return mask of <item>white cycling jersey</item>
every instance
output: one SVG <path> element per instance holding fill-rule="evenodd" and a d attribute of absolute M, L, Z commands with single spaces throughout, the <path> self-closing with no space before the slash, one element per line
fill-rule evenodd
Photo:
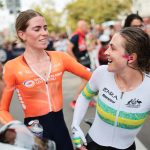
<path fill-rule="evenodd" d="M 75 110 L 74 115 L 72 126 L 79 126 L 85 114 L 88 107 L 89 100 L 98 92 L 98 95 L 96 107 L 96 112 L 94 121 L 88 133 L 94 142 L 100 145 L 105 146 L 109 146 L 114 147 L 120 149 L 125 149 L 132 145 L 134 141 L 137 134 L 141 128 L 150 110 L 150 91 L 149 93 L 150 85 L 150 76 L 144 73 L 144 79 L 142 83 L 138 87 L 133 90 L 126 92 L 121 92 L 117 85 L 115 81 L 114 75 L 115 74 L 107 71 L 107 65 L 105 66 L 99 66 L 94 72 L 90 80 L 78 98 Z"/>

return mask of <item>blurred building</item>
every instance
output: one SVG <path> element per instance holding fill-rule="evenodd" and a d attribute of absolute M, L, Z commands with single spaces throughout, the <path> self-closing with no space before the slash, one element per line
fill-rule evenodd
<path fill-rule="evenodd" d="M 138 12 L 140 16 L 145 17 L 150 17 L 150 0 L 133 0 L 132 12 L 135 13 L 137 13 Z"/>
<path fill-rule="evenodd" d="M 6 5 L 11 15 L 11 12 L 13 14 L 17 14 L 20 10 L 20 5 L 21 7 L 20 3 L 20 0 L 6 0 Z"/>

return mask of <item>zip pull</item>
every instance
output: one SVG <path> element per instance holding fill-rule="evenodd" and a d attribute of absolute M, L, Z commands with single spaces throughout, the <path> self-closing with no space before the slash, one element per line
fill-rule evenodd
<path fill-rule="evenodd" d="M 47 84 L 48 84 L 48 81 L 44 82 Z"/>
<path fill-rule="evenodd" d="M 121 92 L 121 96 L 120 98 L 121 100 L 124 94 L 124 92 Z"/>

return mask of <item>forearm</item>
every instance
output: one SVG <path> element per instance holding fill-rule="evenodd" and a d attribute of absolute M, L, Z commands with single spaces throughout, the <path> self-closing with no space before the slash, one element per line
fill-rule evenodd
<path fill-rule="evenodd" d="M 0 110 L 0 124 L 6 124 L 13 120 L 14 120 L 14 119 L 9 112 L 4 110 Z"/>
<path fill-rule="evenodd" d="M 72 126 L 75 125 L 79 126 L 86 113 L 88 108 L 89 100 L 85 99 L 85 97 L 81 94 L 80 94 L 77 100 L 74 112 Z"/>
<path fill-rule="evenodd" d="M 78 150 L 85 150 L 83 149 L 82 148 L 82 141 L 86 146 L 87 144 L 84 133 L 83 132 L 80 127 L 80 124 L 86 112 L 88 107 L 89 101 L 84 98 L 82 94 L 80 94 L 79 98 L 78 96 L 77 102 L 75 108 L 73 119 L 72 126 L 71 125 L 72 131 L 72 139 L 75 146 L 76 148 L 77 146 Z"/>
<path fill-rule="evenodd" d="M 3 91 L 2 96 L 0 103 L 0 122 L 3 124 L 5 124 L 13 120 L 14 120 L 14 119 L 9 111 L 10 106 L 13 93 L 13 90 L 8 90 L 10 89 L 5 87 Z"/>

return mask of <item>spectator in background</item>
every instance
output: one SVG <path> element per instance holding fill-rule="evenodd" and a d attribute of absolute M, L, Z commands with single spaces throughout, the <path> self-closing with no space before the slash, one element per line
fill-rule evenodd
<path fill-rule="evenodd" d="M 88 55 L 87 47 L 85 39 L 85 37 L 89 30 L 87 22 L 83 20 L 80 20 L 77 24 L 77 30 L 75 31 L 68 44 L 68 47 L 67 52 L 80 63 L 85 66 L 89 68 L 90 68 L 90 59 Z"/>
<path fill-rule="evenodd" d="M 68 46 L 67 51 L 73 58 L 86 67 L 90 68 L 90 64 L 91 64 L 89 55 L 87 49 L 86 40 L 85 42 L 85 37 L 89 30 L 89 28 L 87 22 L 83 20 L 79 20 L 81 21 L 78 21 L 77 25 L 77 29 L 72 36 L 69 42 L 68 41 Z M 70 105 L 73 109 L 75 106 L 76 100 L 81 91 L 86 83 L 87 82 L 83 79 L 81 82 L 81 83 L 79 87 L 76 95 L 73 101 L 71 101 Z"/>
<path fill-rule="evenodd" d="M 88 53 L 90 58 L 91 63 L 90 67 L 92 71 L 96 69 L 99 65 L 97 55 L 98 46 L 97 41 L 96 34 L 94 32 L 90 31 L 87 35 L 86 37 L 86 41 Z"/>
<path fill-rule="evenodd" d="M 103 25 L 97 24 L 95 25 L 93 30 L 96 37 L 97 38 L 101 37 L 99 36 L 102 35 L 104 30 L 102 26 Z"/>
<path fill-rule="evenodd" d="M 1 63 L 0 64 L 0 100 L 3 92 L 4 87 L 4 83 L 2 79 L 2 77 L 3 67 Z"/>
<path fill-rule="evenodd" d="M 13 47 L 11 46 L 13 46 L 11 41 L 5 41 L 3 45 L 3 50 L 5 50 L 6 55 L 5 59 L 6 58 L 4 62 L 3 60 L 3 64 L 10 60 L 14 58 L 13 53 Z M 3 55 L 3 57 L 4 57 L 4 56 Z"/>
<path fill-rule="evenodd" d="M 48 45 L 46 49 L 44 50 L 51 51 L 55 51 L 54 44 L 54 43 L 56 39 L 56 33 L 55 32 L 51 32 L 49 36 Z"/>
<path fill-rule="evenodd" d="M 54 41 L 54 46 L 55 50 L 60 51 L 66 52 L 67 50 L 67 46 L 68 38 L 66 33 L 61 33 L 58 35 L 58 39 L 55 43 Z"/>
<path fill-rule="evenodd" d="M 124 26 L 124 28 L 127 27 L 138 27 L 143 29 L 144 25 L 144 23 L 142 17 L 137 14 L 131 14 L 127 16 L 125 20 L 123 28 Z"/>
<path fill-rule="evenodd" d="M 108 48 L 108 44 L 110 40 L 110 37 L 108 35 L 104 34 L 100 36 L 98 40 L 99 40 L 100 44 L 100 48 L 98 54 L 98 58 L 100 66 L 101 65 L 106 65 L 108 62 L 108 60 L 105 54 L 106 49 Z"/>
<path fill-rule="evenodd" d="M 149 17 L 145 17 L 143 18 L 145 29 L 144 29 L 146 33 L 150 36 L 150 15 Z"/>

